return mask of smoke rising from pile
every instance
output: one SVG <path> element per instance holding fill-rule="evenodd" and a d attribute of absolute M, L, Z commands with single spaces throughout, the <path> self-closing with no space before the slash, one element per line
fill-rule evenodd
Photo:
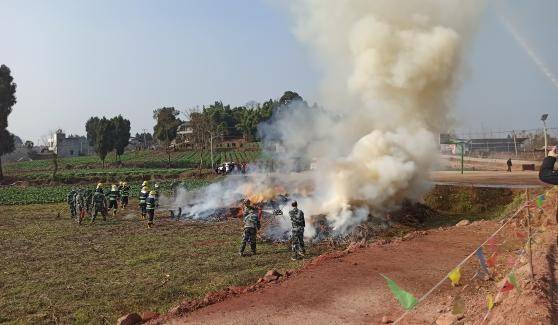
<path fill-rule="evenodd" d="M 428 172 L 437 157 L 437 132 L 447 129 L 450 122 L 450 108 L 460 66 L 460 56 L 481 8 L 482 1 L 437 0 L 364 1 L 307 0 L 294 3 L 289 7 L 294 17 L 296 36 L 310 48 L 324 74 L 323 92 L 320 101 L 324 108 L 320 110 L 294 109 L 295 113 L 284 116 L 275 124 L 281 133 L 285 151 L 296 155 L 305 152 L 312 158 L 318 158 L 317 170 L 314 174 L 315 192 L 300 205 L 308 211 L 307 215 L 326 214 L 333 227 L 342 232 L 367 218 L 369 213 L 380 214 L 400 203 L 404 198 L 419 199 L 424 191 Z"/>
<path fill-rule="evenodd" d="M 272 122 L 261 127 L 260 131 L 264 139 L 280 140 L 280 150 L 271 152 L 282 167 L 292 167 L 297 160 L 316 161 L 316 168 L 310 172 L 279 177 L 274 181 L 266 178 L 256 181 L 261 186 L 280 186 L 298 201 L 307 218 L 313 215 L 324 214 L 336 233 L 345 233 L 368 218 L 370 214 L 381 215 L 400 204 L 403 199 L 420 199 L 426 188 L 428 172 L 437 158 L 438 131 L 448 130 L 450 122 L 450 109 L 460 67 L 460 57 L 481 8 L 482 0 L 438 0 L 301 0 L 288 6 L 294 20 L 296 36 L 309 48 L 324 76 L 322 92 L 319 102 L 322 107 L 310 107 L 296 102 L 276 114 Z M 243 185 L 226 182 L 213 185 L 209 190 L 232 191 L 236 199 L 241 194 Z M 308 226 L 306 236 L 312 236 L 315 230 Z M 203 210 L 211 205 L 207 200 L 203 200 Z"/>

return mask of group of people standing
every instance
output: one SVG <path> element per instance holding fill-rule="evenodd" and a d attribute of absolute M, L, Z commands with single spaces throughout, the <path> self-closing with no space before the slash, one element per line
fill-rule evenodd
<path fill-rule="evenodd" d="M 261 227 L 261 210 L 259 210 L 253 206 L 250 200 L 246 199 L 244 202 L 244 213 L 243 218 L 244 224 L 242 241 L 239 252 L 239 256 L 245 256 L 244 252 L 247 244 L 249 243 L 253 255 L 257 254 L 257 246 L 256 244 L 257 232 Z M 297 260 L 305 256 L 306 252 L 305 250 L 304 237 L 305 222 L 303 210 L 298 209 L 297 201 L 293 201 L 291 204 L 292 208 L 289 212 L 292 228 L 291 236 L 292 252 L 291 260 Z"/>
<path fill-rule="evenodd" d="M 129 202 L 129 198 L 131 190 L 127 182 L 120 182 L 117 184 L 112 184 L 108 190 L 104 192 L 102 183 L 97 184 L 95 190 L 85 189 L 73 189 L 68 193 L 67 198 L 71 217 L 77 220 L 80 225 L 88 214 L 93 224 L 100 213 L 104 221 L 107 221 L 107 216 L 112 209 L 113 216 L 116 216 L 119 208 L 119 202 L 122 209 L 127 209 Z M 159 192 L 158 191 L 159 187 L 156 183 L 153 190 L 150 190 L 149 183 L 144 180 L 139 196 L 139 207 L 143 220 L 148 216 L 148 228 L 152 228 L 155 213 L 155 209 L 158 205 Z"/>

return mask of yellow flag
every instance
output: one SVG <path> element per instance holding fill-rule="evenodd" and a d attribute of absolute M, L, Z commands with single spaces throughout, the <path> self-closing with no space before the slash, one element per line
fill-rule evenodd
<path fill-rule="evenodd" d="M 494 305 L 494 300 L 492 296 L 492 295 L 489 294 L 487 297 L 487 302 L 488 310 L 491 311 L 493 309 Z"/>
<path fill-rule="evenodd" d="M 458 267 L 454 269 L 449 273 L 448 278 L 451 280 L 452 286 L 455 286 L 459 284 L 461 276 L 460 269 L 459 267 Z"/>

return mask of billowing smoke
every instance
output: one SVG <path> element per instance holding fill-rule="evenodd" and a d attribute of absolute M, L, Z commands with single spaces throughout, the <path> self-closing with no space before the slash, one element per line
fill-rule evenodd
<path fill-rule="evenodd" d="M 324 77 L 319 107 L 308 107 L 305 103 L 295 102 L 275 115 L 273 120 L 260 128 L 263 138 L 268 141 L 275 159 L 288 175 L 279 177 L 282 188 L 298 201 L 306 216 L 324 215 L 335 232 L 344 233 L 373 215 L 381 215 L 400 204 L 403 199 L 419 199 L 426 189 L 428 172 L 437 158 L 437 139 L 439 131 L 447 130 L 451 123 L 450 113 L 454 91 L 459 80 L 460 61 L 464 46 L 475 24 L 482 2 L 474 0 L 304 0 L 294 2 L 288 7 L 293 16 L 296 36 L 308 47 Z M 314 161 L 314 170 L 301 173 L 291 173 L 297 161 Z M 315 230 L 308 226 L 307 235 L 313 235 Z M 242 185 L 235 184 L 236 192 L 241 192 Z M 267 185 L 268 180 L 257 183 Z M 213 186 L 222 188 L 224 183 Z"/>
<path fill-rule="evenodd" d="M 344 1 L 330 0 L 307 0 L 294 2 L 289 8 L 294 17 L 296 36 L 309 47 L 324 75 L 321 109 L 291 109 L 294 113 L 284 115 L 275 123 L 287 152 L 295 154 L 307 153 L 307 158 L 317 158 L 317 168 L 312 176 L 315 184 L 315 192 L 300 204 L 311 214 L 325 214 L 335 229 L 343 232 L 367 218 L 369 214 L 381 214 L 399 204 L 404 198 L 419 199 L 424 192 L 428 173 L 437 156 L 437 134 L 448 127 L 453 96 L 460 67 L 460 56 L 481 8 L 482 1 L 439 0 L 361 0 Z"/>

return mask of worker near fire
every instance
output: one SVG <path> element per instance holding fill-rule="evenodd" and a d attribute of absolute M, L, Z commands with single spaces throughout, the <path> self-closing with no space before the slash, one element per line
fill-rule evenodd
<path fill-rule="evenodd" d="M 304 215 L 303 211 L 299 210 L 297 201 L 293 201 L 292 204 L 293 209 L 289 211 L 289 215 L 291 220 L 292 226 L 292 234 L 291 238 L 292 248 L 292 260 L 296 260 L 304 256 L 305 254 L 304 236 L 305 222 Z"/>
<path fill-rule="evenodd" d="M 558 155 L 558 146 L 557 146 L 549 152 L 547 157 L 545 157 L 543 161 L 539 172 L 539 176 L 540 180 L 544 182 L 549 184 L 558 185 L 558 171 L 554 170 L 554 168 Z"/>
<path fill-rule="evenodd" d="M 109 203 L 108 210 L 114 209 L 113 210 L 113 216 L 116 216 L 118 208 L 118 200 L 120 196 L 120 193 L 118 189 L 117 185 L 113 184 L 109 193 L 108 194 Z"/>
<path fill-rule="evenodd" d="M 257 254 L 256 253 L 256 242 L 257 230 L 259 230 L 261 226 L 257 213 L 255 209 L 251 204 L 250 200 L 246 199 L 244 202 L 244 219 L 243 217 L 244 224 L 242 241 L 239 253 L 240 256 L 245 256 L 244 251 L 247 243 L 250 243 L 251 250 L 253 255 Z"/>
<path fill-rule="evenodd" d="M 156 193 L 155 194 L 156 203 L 156 207 L 159 207 L 159 184 L 156 183 L 154 186 L 154 190 L 152 192 Z"/>
<path fill-rule="evenodd" d="M 71 189 L 67 196 L 67 205 L 68 203 L 71 218 L 75 218 L 76 216 L 75 199 L 76 191 L 75 189 Z"/>
<path fill-rule="evenodd" d="M 121 204 L 122 208 L 126 209 L 129 201 L 130 188 L 127 182 L 122 182 L 122 186 L 120 188 L 120 192 Z"/>
<path fill-rule="evenodd" d="M 98 187 L 95 192 L 92 198 L 93 211 L 92 216 L 91 223 L 95 222 L 98 213 L 99 213 L 103 216 L 103 220 L 106 221 L 106 208 L 107 204 L 106 202 L 106 198 L 102 191 L 102 187 Z"/>
<path fill-rule="evenodd" d="M 156 196 L 156 192 L 152 190 L 146 200 L 146 209 L 148 217 L 148 228 L 152 228 L 154 219 L 156 204 L 157 201 Z"/>
<path fill-rule="evenodd" d="M 147 211 L 146 208 L 147 203 L 146 201 L 149 195 L 149 192 L 147 187 L 145 185 L 141 190 L 139 194 L 139 206 L 142 218 L 143 219 L 145 219 Z"/>

